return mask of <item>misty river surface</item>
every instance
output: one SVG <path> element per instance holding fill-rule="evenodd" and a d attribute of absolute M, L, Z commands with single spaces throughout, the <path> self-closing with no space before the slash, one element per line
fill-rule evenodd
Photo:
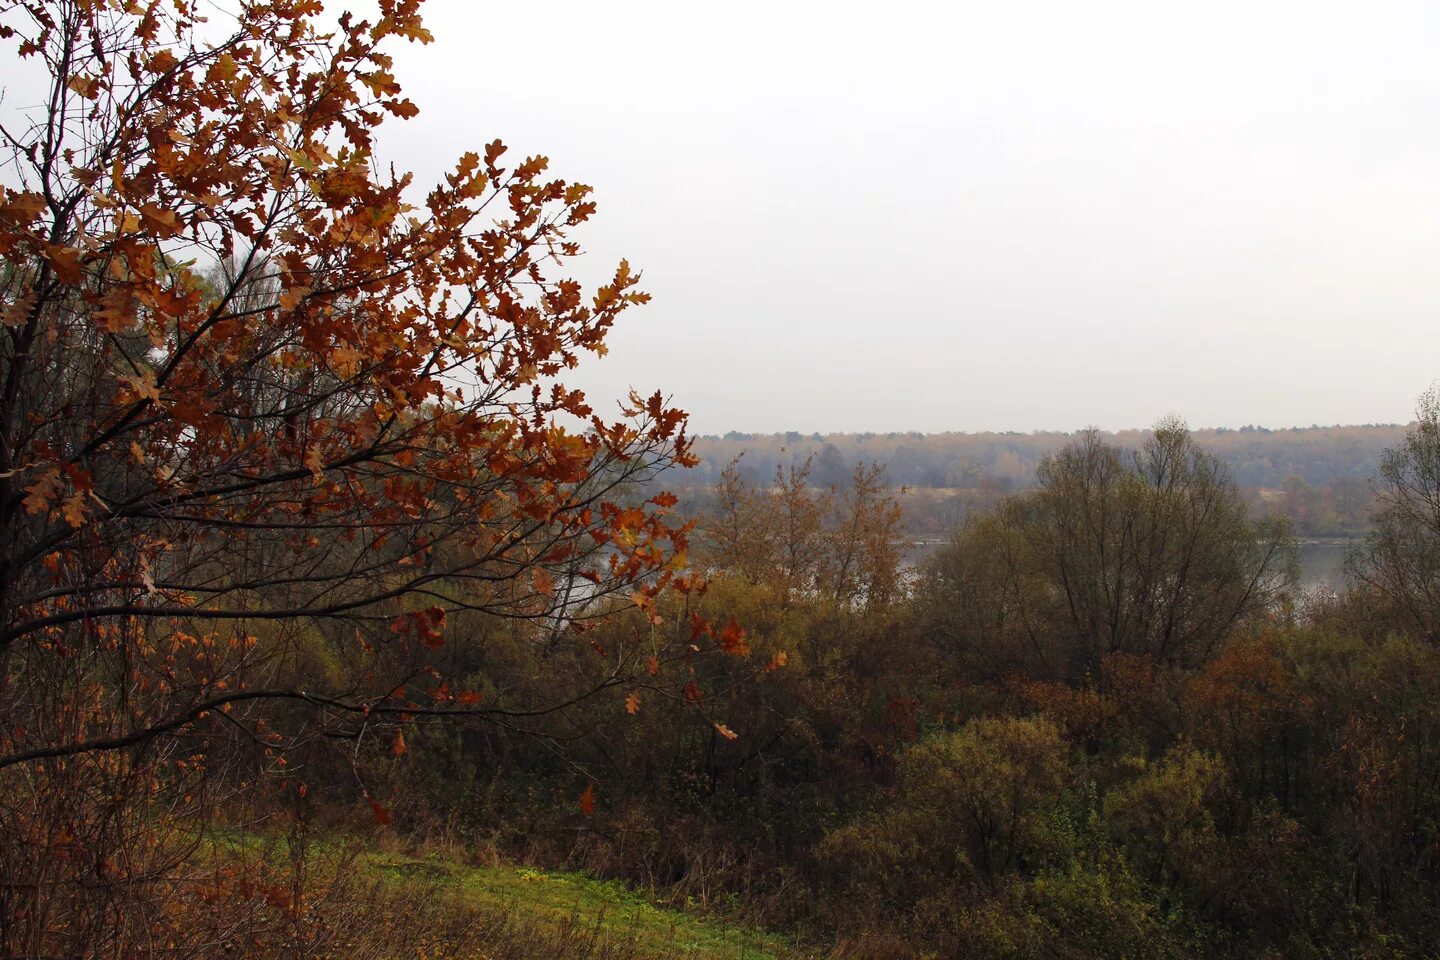
<path fill-rule="evenodd" d="M 1344 589 L 1349 584 L 1344 568 L 1345 559 L 1358 541 L 1340 540 L 1319 541 L 1304 541 L 1299 544 L 1299 582 L 1302 589 L 1308 592 L 1321 587 L 1337 591 Z"/>
<path fill-rule="evenodd" d="M 1299 585 L 1306 592 L 1321 588 L 1339 591 L 1349 584 L 1344 569 L 1345 559 L 1358 541 L 1338 539 L 1301 541 L 1298 545 Z M 904 566 L 910 567 L 920 563 L 946 541 L 932 540 L 914 542 L 903 559 Z"/>

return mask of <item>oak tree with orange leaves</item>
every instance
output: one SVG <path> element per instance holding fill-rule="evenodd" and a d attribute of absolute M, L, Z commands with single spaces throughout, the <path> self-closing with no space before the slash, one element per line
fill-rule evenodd
<path fill-rule="evenodd" d="M 318 0 L 247 1 L 231 21 L 206 21 L 187 0 L 3 0 L 0 23 L 6 54 L 45 66 L 49 82 L 20 127 L 8 126 L 0 208 L 0 781 L 7 882 L 55 857 L 85 831 L 85 807 L 33 800 L 119 784 L 191 798 L 218 736 L 243 736 L 282 765 L 284 745 L 310 731 L 352 740 L 415 717 L 464 716 L 505 723 L 564 706 L 541 687 L 493 704 L 441 672 L 436 651 L 468 640 L 446 625 L 462 614 L 500 618 L 537 644 L 583 643 L 586 623 L 635 604 L 653 616 L 660 591 L 692 588 L 682 571 L 687 527 L 670 516 L 673 496 L 634 493 L 663 469 L 691 462 L 683 415 L 660 394 L 632 396 L 609 418 L 563 380 L 586 355 L 605 353 L 605 337 L 621 312 L 648 299 L 625 261 L 604 286 L 588 291 L 563 271 L 580 250 L 570 233 L 594 214 L 590 186 L 549 177 L 546 157 L 512 158 L 499 140 L 462 156 L 440 183 L 423 190 L 408 174 L 383 173 L 375 136 L 384 123 L 418 113 L 393 76 L 388 43 L 430 41 L 416 0 L 380 0 L 378 18 L 325 20 Z M 594 651 L 612 664 L 596 687 L 616 686 L 665 649 Z M 286 685 L 307 643 L 341 666 L 316 687 Z M 74 879 L 121 869 L 104 863 L 69 871 Z M 158 860 L 125 867 L 137 875 L 163 868 Z"/>

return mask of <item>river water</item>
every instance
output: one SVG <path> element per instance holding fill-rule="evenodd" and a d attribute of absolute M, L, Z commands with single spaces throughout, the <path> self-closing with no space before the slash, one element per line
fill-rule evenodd
<path fill-rule="evenodd" d="M 1344 569 L 1345 559 L 1356 544 L 1351 541 L 1307 541 L 1299 544 L 1300 587 L 1306 591 L 1322 588 L 1338 591 L 1342 590 L 1349 584 Z"/>
<path fill-rule="evenodd" d="M 1323 588 L 1335 591 L 1343 590 L 1349 584 L 1344 569 L 1344 563 L 1348 553 L 1355 547 L 1355 541 L 1341 540 L 1302 541 L 1298 547 L 1299 575 L 1299 586 L 1306 592 Z M 942 541 L 923 541 L 912 545 L 904 559 L 905 566 L 916 565 L 941 545 Z"/>

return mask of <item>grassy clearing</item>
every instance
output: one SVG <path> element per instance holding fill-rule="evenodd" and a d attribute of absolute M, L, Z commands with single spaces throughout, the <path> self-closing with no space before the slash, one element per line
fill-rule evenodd
<path fill-rule="evenodd" d="M 392 882 L 421 883 L 454 893 L 462 904 L 472 909 L 524 917 L 531 923 L 554 930 L 584 928 L 595 931 L 602 940 L 634 945 L 636 956 L 690 958 L 697 960 L 790 960 L 800 957 L 783 938 L 754 927 L 728 923 L 655 905 L 617 881 L 601 880 L 581 874 L 542 871 L 513 865 L 471 867 L 437 859 L 374 853 L 363 855 L 361 862 Z"/>
<path fill-rule="evenodd" d="M 383 960 L 423 957 L 427 960 L 533 960 L 559 958 L 589 960 L 802 960 L 806 955 L 781 936 L 750 925 L 731 923 L 655 904 L 618 882 L 576 873 L 544 871 L 513 864 L 471 865 L 442 856 L 385 852 L 351 838 L 334 837 L 310 846 L 311 876 L 335 875 L 321 901 L 347 918 L 327 926 L 337 929 L 328 948 L 316 956 L 362 956 Z M 290 856 L 284 839 L 267 841 L 248 833 L 222 831 L 210 837 L 211 850 L 281 866 Z"/>

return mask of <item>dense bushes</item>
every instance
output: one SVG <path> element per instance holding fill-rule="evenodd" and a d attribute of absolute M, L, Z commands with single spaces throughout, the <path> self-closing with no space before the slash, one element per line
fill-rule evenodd
<path fill-rule="evenodd" d="M 998 676 L 1010 671 L 1072 680 L 1097 669 L 1108 654 L 1140 655 L 1160 664 L 1196 665 L 1211 657 L 1238 624 L 1272 607 L 1293 580 L 1293 548 L 1283 525 L 1251 523 L 1239 492 L 1218 461 L 1198 448 L 1180 424 L 1161 424 L 1138 452 L 1105 445 L 1094 431 L 1041 464 L 1036 491 L 1010 499 L 995 512 L 973 519 L 927 563 L 917 598 L 928 632 L 970 668 Z"/>
<path fill-rule="evenodd" d="M 831 923 L 860 943 L 866 930 L 903 931 L 913 949 L 957 956 L 1248 956 L 1409 955 L 1439 941 L 1435 863 L 1440 732 L 1434 706 L 1440 655 L 1415 641 L 1396 640 L 1378 647 L 1329 641 L 1314 628 L 1297 627 L 1234 638 L 1210 671 L 1177 679 L 1164 694 L 1182 721 L 1161 753 L 1138 752 L 1117 717 L 1115 739 L 1077 740 L 1041 714 L 974 719 L 956 731 L 935 733 L 901 755 L 898 781 L 872 811 L 829 833 L 817 850 Z M 1260 679 L 1232 671 L 1240 664 L 1260 666 Z"/>
<path fill-rule="evenodd" d="M 891 504 L 878 486 L 862 497 L 818 496 L 801 467 L 770 488 L 749 487 L 732 471 L 721 497 L 731 511 L 698 537 L 711 585 L 661 616 L 745 624 L 730 654 L 689 659 L 690 695 L 622 686 L 516 731 L 469 731 L 457 747 L 416 739 L 397 776 L 446 757 L 447 791 L 471 804 L 454 823 L 513 852 L 623 877 L 655 894 L 800 930 L 848 957 L 1303 957 L 1413 955 L 1440 942 L 1440 655 L 1395 605 L 1366 592 L 1299 604 L 1288 594 L 1288 546 L 1283 530 L 1252 527 L 1222 471 L 1173 426 L 1164 426 L 1142 453 L 1130 458 L 1088 440 L 1046 467 L 1047 485 L 970 524 L 909 586 L 876 543 Z M 497 636 L 473 673 L 500 689 L 531 654 Z M 877 589 L 835 588 L 836 556 L 856 548 L 886 579 Z M 597 647 L 656 628 L 638 611 L 592 632 Z M 579 656 L 568 664 L 577 689 L 593 686 L 604 661 Z M 593 782 L 596 812 L 580 812 L 573 798 Z M 537 732 L 557 749 L 536 751 Z"/>
<path fill-rule="evenodd" d="M 894 500 L 870 474 L 859 493 L 813 491 L 803 466 L 766 489 L 728 476 L 730 515 L 701 525 L 694 544 L 709 587 L 628 612 L 586 632 L 588 647 L 551 648 L 476 613 L 455 618 L 473 642 L 438 652 L 445 674 L 503 704 L 538 670 L 557 678 L 556 695 L 599 690 L 568 707 L 464 727 L 405 723 L 403 747 L 370 743 L 339 767 L 330 751 L 292 748 L 290 793 L 237 795 L 234 818 L 287 811 L 301 779 L 313 785 L 310 814 L 352 830 L 373 820 L 362 788 L 389 805 L 398 835 L 440 837 L 480 855 L 506 855 L 622 879 L 658 899 L 792 929 L 822 952 L 848 958 L 1299 958 L 1428 956 L 1440 938 L 1440 650 L 1398 603 L 1366 586 L 1338 598 L 1298 602 L 1287 593 L 1284 531 L 1250 528 L 1222 474 L 1169 426 L 1143 455 L 1129 460 L 1095 445 L 1064 452 L 1047 470 L 1050 484 L 969 525 L 939 558 L 908 583 L 887 541 Z M 666 665 L 686 678 L 684 690 L 640 674 L 612 684 L 613 650 L 642 648 L 655 631 L 694 630 L 723 634 Z M 334 670 L 321 645 L 298 670 Z M 836 579 L 842 569 L 865 570 L 864 581 Z"/>

